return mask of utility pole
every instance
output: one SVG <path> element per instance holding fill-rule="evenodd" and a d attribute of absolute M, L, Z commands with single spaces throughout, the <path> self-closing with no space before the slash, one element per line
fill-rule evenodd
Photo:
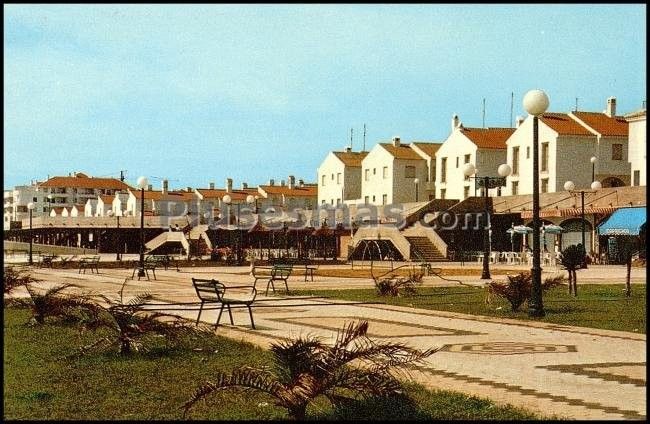
<path fill-rule="evenodd" d="M 365 153 L 366 147 L 365 149 L 366 141 L 366 124 L 364 123 L 363 129 L 364 127 L 363 134 L 363 150 Z"/>

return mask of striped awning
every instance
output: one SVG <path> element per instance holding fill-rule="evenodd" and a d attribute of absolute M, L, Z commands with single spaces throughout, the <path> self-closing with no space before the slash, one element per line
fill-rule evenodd
<path fill-rule="evenodd" d="M 552 209 L 544 209 L 540 210 L 540 218 L 553 217 L 561 217 L 580 216 L 582 213 L 582 208 L 568 208 L 558 209 L 554 208 Z M 608 214 L 612 213 L 618 209 L 617 207 L 609 206 L 605 207 L 584 207 L 584 214 Z M 531 210 L 521 211 L 521 217 L 524 219 L 531 219 L 533 214 Z"/>

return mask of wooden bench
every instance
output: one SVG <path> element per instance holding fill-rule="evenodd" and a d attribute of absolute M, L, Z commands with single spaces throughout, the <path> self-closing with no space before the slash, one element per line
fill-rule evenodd
<path fill-rule="evenodd" d="M 174 265 L 175 266 L 177 271 L 180 271 L 178 266 L 178 262 L 177 258 L 174 257 L 169 255 L 152 255 L 147 258 L 147 259 L 151 258 L 152 261 L 156 261 L 159 265 L 164 267 L 166 271 L 170 266 Z"/>
<path fill-rule="evenodd" d="M 199 298 L 201 303 L 196 323 L 198 325 L 203 308 L 206 303 L 221 304 L 221 306 L 215 327 L 219 326 L 220 321 L 224 307 L 227 307 L 230 319 L 231 325 L 234 325 L 231 309 L 231 307 L 244 307 L 248 308 L 252 329 L 256 329 L 255 328 L 251 306 L 255 300 L 257 292 L 254 286 L 226 286 L 218 281 L 213 279 L 200 279 L 192 278 L 193 285 Z M 231 289 L 250 289 L 250 292 L 243 296 L 234 296 L 226 293 Z"/>
<path fill-rule="evenodd" d="M 84 272 L 85 275 L 86 269 L 90 269 L 92 273 L 96 271 L 98 275 L 99 274 L 98 267 L 98 263 L 101 257 L 97 256 L 94 256 L 90 257 L 85 257 L 80 259 L 79 264 L 79 273 L 81 273 L 82 268 Z"/>
<path fill-rule="evenodd" d="M 293 270 L 293 265 L 289 264 L 276 264 L 271 267 L 254 267 L 252 271 L 253 276 L 255 279 L 254 285 L 255 287 L 258 280 L 263 280 L 267 281 L 267 287 L 264 295 L 267 295 L 270 286 L 275 294 L 274 281 L 282 281 L 284 282 L 287 293 L 289 292 L 287 281 Z"/>
<path fill-rule="evenodd" d="M 318 267 L 311 262 L 308 258 L 278 258 L 273 261 L 273 264 L 283 266 L 295 268 L 298 267 L 304 269 L 304 281 L 307 281 L 308 276 L 313 280 L 314 271 L 316 271 Z"/>
<path fill-rule="evenodd" d="M 47 267 L 52 268 L 53 264 L 52 266 L 53 260 L 57 258 L 57 255 L 51 254 L 42 254 L 41 256 L 40 254 L 39 266 L 40 268 L 45 267 Z"/>

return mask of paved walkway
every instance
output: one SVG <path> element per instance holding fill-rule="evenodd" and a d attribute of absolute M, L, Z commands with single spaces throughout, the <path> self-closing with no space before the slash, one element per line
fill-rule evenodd
<path fill-rule="evenodd" d="M 548 416 L 575 419 L 646 419 L 646 336 L 641 334 L 511 320 L 377 304 L 327 300 L 322 298 L 285 298 L 281 296 L 264 296 L 262 290 L 253 309 L 257 330 L 251 330 L 247 310 L 234 310 L 234 325 L 219 326 L 216 333 L 267 347 L 273 341 L 306 334 L 318 335 L 331 340 L 346 321 L 364 319 L 369 321 L 370 336 L 399 341 L 418 348 L 441 347 L 440 351 L 428 358 L 425 364 L 410 373 L 414 380 L 430 388 L 449 389 L 492 399 L 497 402 L 521 406 Z M 204 268 L 157 271 L 158 280 L 129 281 L 127 292 L 133 294 L 145 291 L 153 294 L 158 302 L 180 303 L 197 301 L 190 278 L 216 278 L 228 285 L 252 283 L 246 267 Z M 76 270 L 34 269 L 34 275 L 50 283 L 70 282 L 92 291 L 107 294 L 116 294 L 124 280 L 132 274 L 130 269 L 100 269 L 100 274 L 78 274 Z M 313 282 L 304 282 L 302 276 L 289 279 L 290 288 L 353 287 L 372 287 L 372 280 L 315 277 Z M 608 282 L 622 282 L 624 267 L 602 269 L 597 273 Z M 174 313 L 196 320 L 197 311 L 186 306 Z M 210 310 L 202 314 L 202 321 L 214 323 L 218 311 Z M 466 277 L 468 283 L 484 284 L 478 277 Z M 425 284 L 437 285 L 432 277 L 426 277 Z M 616 272 L 615 280 L 605 274 Z M 225 313 L 221 323 L 229 321 Z"/>

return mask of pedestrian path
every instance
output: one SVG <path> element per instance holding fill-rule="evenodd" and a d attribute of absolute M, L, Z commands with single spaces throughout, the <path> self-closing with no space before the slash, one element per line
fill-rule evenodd
<path fill-rule="evenodd" d="M 247 310 L 233 310 L 234 326 L 222 317 L 222 325 L 216 330 L 218 334 L 266 347 L 276 341 L 309 334 L 333 341 L 337 331 L 348 321 L 362 319 L 369 321 L 369 336 L 401 342 L 422 349 L 438 346 L 440 350 L 410 372 L 412 379 L 430 388 L 453 390 L 523 407 L 547 416 L 574 419 L 646 419 L 646 336 L 642 334 L 495 318 L 372 303 L 351 302 L 312 297 L 260 296 L 253 308 L 257 330 L 251 330 Z M 196 320 L 197 308 L 183 305 L 197 300 L 190 278 L 216 278 L 228 285 L 253 282 L 243 266 L 227 268 L 186 268 L 157 272 L 158 280 L 128 281 L 127 294 L 150 292 L 159 304 L 178 305 L 175 313 L 192 320 Z M 130 270 L 100 269 L 100 274 L 78 274 L 76 270 L 34 269 L 34 275 L 48 283 L 74 283 L 83 289 L 105 294 L 116 294 Z M 358 287 L 372 287 L 372 280 L 315 277 L 313 282 L 304 282 L 301 276 L 289 280 L 290 288 L 340 285 Z M 203 311 L 201 318 L 206 323 L 215 323 L 218 310 Z M 480 286 L 484 282 L 473 276 L 473 283 Z"/>

